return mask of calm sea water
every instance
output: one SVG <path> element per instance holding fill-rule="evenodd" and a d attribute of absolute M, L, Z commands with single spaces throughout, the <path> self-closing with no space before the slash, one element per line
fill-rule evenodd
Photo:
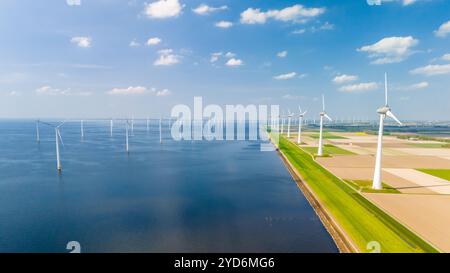
<path fill-rule="evenodd" d="M 61 147 L 62 175 L 56 173 L 54 129 L 41 126 L 41 143 L 36 142 L 35 121 L 0 121 L 0 252 L 68 252 L 65 245 L 70 241 L 79 241 L 82 252 L 337 252 L 336 246 L 307 202 L 275 152 L 260 152 L 258 143 L 247 141 L 215 142 L 172 141 L 169 136 L 168 123 L 164 124 L 164 143 L 160 146 L 157 122 L 153 122 L 150 132 L 146 132 L 145 123 L 135 125 L 134 135 L 130 139 L 130 155 L 125 154 L 125 132 L 123 123 L 115 125 L 113 138 L 109 136 L 109 122 L 85 122 L 85 139 L 81 142 L 79 123 L 67 123 L 60 129 L 65 146 Z"/>

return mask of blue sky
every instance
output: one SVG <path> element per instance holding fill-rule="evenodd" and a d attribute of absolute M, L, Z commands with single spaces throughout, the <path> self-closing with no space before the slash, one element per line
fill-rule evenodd
<path fill-rule="evenodd" d="M 383 79 L 385 70 L 390 75 L 390 103 L 399 118 L 406 119 L 450 120 L 450 0 L 384 0 L 380 6 L 369 6 L 365 0 L 337 1 L 200 0 L 146 0 L 75 0 L 43 1 L 1 0 L 0 7 L 0 117 L 34 118 L 57 117 L 65 118 L 138 117 L 168 115 L 172 106 L 179 103 L 192 104 L 194 96 L 203 96 L 205 103 L 224 104 L 279 104 L 283 110 L 296 109 L 300 105 L 314 114 L 320 110 L 320 94 L 325 93 L 329 115 L 339 118 L 358 117 L 377 119 L 376 108 L 383 104 Z"/>

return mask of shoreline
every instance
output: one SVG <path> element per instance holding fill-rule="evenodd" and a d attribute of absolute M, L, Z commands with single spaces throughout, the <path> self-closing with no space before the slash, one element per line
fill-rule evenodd
<path fill-rule="evenodd" d="M 277 152 L 294 180 L 301 191 L 321 221 L 323 225 L 332 238 L 336 245 L 340 253 L 358 253 L 360 252 L 348 237 L 340 226 L 336 222 L 331 215 L 326 209 L 320 202 L 313 192 L 298 173 L 285 156 L 277 147 Z"/>
<path fill-rule="evenodd" d="M 314 211 L 319 218 L 325 228 L 332 238 L 336 245 L 340 253 L 359 253 L 361 252 L 355 245 L 344 231 L 327 210 L 320 202 L 320 201 L 302 177 L 292 165 L 283 153 L 272 141 L 272 139 L 269 139 L 276 148 L 277 154 L 279 155 L 292 177 Z"/>

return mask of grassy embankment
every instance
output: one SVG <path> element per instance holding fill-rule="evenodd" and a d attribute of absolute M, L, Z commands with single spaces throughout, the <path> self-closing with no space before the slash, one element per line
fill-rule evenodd
<path fill-rule="evenodd" d="M 417 170 L 434 176 L 450 181 L 450 169 L 417 169 Z"/>
<path fill-rule="evenodd" d="M 285 138 L 281 136 L 279 146 L 280 149 L 294 167 L 298 171 L 322 204 L 336 221 L 345 231 L 353 242 L 357 245 L 361 252 L 365 252 L 368 243 L 372 241 L 376 241 L 380 243 L 382 252 L 438 252 L 433 247 L 385 213 L 361 195 L 354 189 L 329 172 L 320 165 L 314 161 L 312 156 Z"/>

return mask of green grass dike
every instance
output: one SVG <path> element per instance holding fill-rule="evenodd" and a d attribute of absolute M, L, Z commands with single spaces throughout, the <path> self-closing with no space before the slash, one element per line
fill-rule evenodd
<path fill-rule="evenodd" d="M 381 244 L 381 252 L 393 253 L 426 252 L 438 252 L 435 248 L 391 217 L 365 198 L 354 189 L 342 181 L 313 160 L 312 156 L 285 138 L 286 137 L 280 137 L 279 149 L 287 158 L 293 166 L 298 171 L 322 204 L 335 220 L 339 224 L 361 252 L 368 252 L 367 247 L 368 242 L 375 241 Z"/>

